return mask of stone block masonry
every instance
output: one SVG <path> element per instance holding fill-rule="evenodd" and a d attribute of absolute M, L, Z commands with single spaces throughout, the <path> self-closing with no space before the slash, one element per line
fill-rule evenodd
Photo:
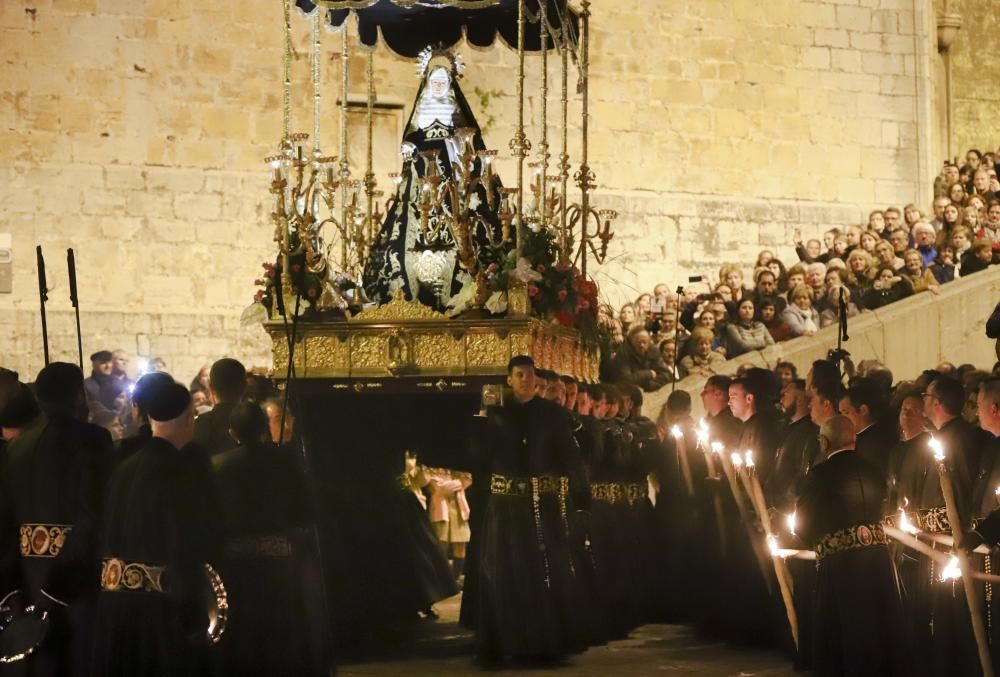
<path fill-rule="evenodd" d="M 268 345 L 238 328 L 239 314 L 252 298 L 261 262 L 274 256 L 267 175 L 261 159 L 273 152 L 281 130 L 281 14 L 278 0 L 207 4 L 190 0 L 7 0 L 0 5 L 0 228 L 14 239 L 14 294 L 0 296 L 5 337 L 0 357 L 14 367 L 39 365 L 33 247 L 42 243 L 49 258 L 54 317 L 67 311 L 64 248 L 73 245 L 78 255 L 88 350 L 111 346 L 158 351 L 185 380 L 202 363 L 225 353 L 259 364 Z M 759 247 L 772 247 L 788 258 L 792 230 L 813 237 L 829 226 L 858 223 L 871 208 L 929 200 L 928 188 L 917 180 L 915 145 L 925 142 L 918 133 L 915 48 L 927 36 L 914 34 L 913 7 L 927 11 L 931 1 L 638 0 L 593 3 L 591 162 L 599 184 L 594 203 L 620 211 L 608 264 L 596 274 L 611 302 L 620 303 L 661 280 L 673 284 L 725 262 L 751 263 Z M 515 53 L 499 43 L 487 51 L 463 49 L 468 67 L 462 85 L 481 121 L 496 119 L 486 132 L 487 145 L 505 154 L 515 128 Z M 413 64 L 381 49 L 375 60 L 378 99 L 410 108 L 417 87 Z M 293 130 L 312 130 L 306 22 L 295 16 Z M 339 36 L 325 32 L 323 147 L 336 149 Z M 528 134 L 537 149 L 539 141 L 539 57 L 528 58 Z M 550 154 L 558 155 L 558 59 L 550 59 Z M 400 133 L 391 129 L 376 136 L 377 167 L 396 167 Z M 351 64 L 351 100 L 364 98 L 364 57 L 356 51 Z M 579 104 L 570 106 L 570 153 L 579 159 Z M 513 163 L 504 157 L 498 167 L 507 184 L 514 180 Z M 363 172 L 364 160 L 356 149 L 350 158 L 356 177 Z M 164 319 L 185 325 L 164 331 Z M 216 330 L 200 335 L 205 322 Z"/>

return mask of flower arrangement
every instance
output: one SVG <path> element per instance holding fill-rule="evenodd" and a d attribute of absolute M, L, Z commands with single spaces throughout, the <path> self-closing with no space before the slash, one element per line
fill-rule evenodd
<path fill-rule="evenodd" d="M 596 337 L 597 284 L 584 278 L 576 267 L 558 262 L 558 251 L 554 233 L 546 229 L 535 230 L 525 228 L 521 258 L 512 250 L 499 264 L 495 262 L 488 265 L 485 272 L 487 288 L 494 294 L 506 292 L 513 280 L 526 285 L 533 311 L 539 316 L 551 318 L 564 326 L 578 329 L 588 338 Z"/>

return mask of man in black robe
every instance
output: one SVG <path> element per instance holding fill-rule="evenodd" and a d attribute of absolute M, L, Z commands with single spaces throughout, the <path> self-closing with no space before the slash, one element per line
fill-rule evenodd
<path fill-rule="evenodd" d="M 6 482 L 3 492 L 13 527 L 19 535 L 18 556 L 3 574 L 5 591 L 20 589 L 26 603 L 48 611 L 53 625 L 45 643 L 29 659 L 28 674 L 75 674 L 87 643 L 86 632 L 99 569 L 96 534 L 101 513 L 101 500 L 112 448 L 109 432 L 87 422 L 83 374 L 76 365 L 56 361 L 43 368 L 34 384 L 44 419 L 33 434 L 22 437 L 8 450 Z"/>
<path fill-rule="evenodd" d="M 885 480 L 878 469 L 853 451 L 855 439 L 853 424 L 844 416 L 835 416 L 822 425 L 820 432 L 821 459 L 806 476 L 797 504 L 798 531 L 806 545 L 818 552 L 812 675 L 882 677 L 911 674 L 901 665 L 907 648 L 904 639 L 900 592 L 886 536 L 881 527 L 882 503 L 885 497 Z"/>
<path fill-rule="evenodd" d="M 210 370 L 209 392 L 214 405 L 213 409 L 197 417 L 194 438 L 197 443 L 213 456 L 227 451 L 236 445 L 229 432 L 231 411 L 242 398 L 246 387 L 246 369 L 240 362 L 231 358 L 223 358 L 214 362 Z"/>
<path fill-rule="evenodd" d="M 793 379 L 782 388 L 780 405 L 784 411 L 788 422 L 785 435 L 778 452 L 774 470 L 765 487 L 766 494 L 771 505 L 783 512 L 791 511 L 798 492 L 799 485 L 813 459 L 811 453 L 820 428 L 811 420 L 808 395 L 804 379 Z"/>
<path fill-rule="evenodd" d="M 856 437 L 855 452 L 879 468 L 884 476 L 888 475 L 891 450 L 898 440 L 895 421 L 885 419 L 887 407 L 875 385 L 865 379 L 856 379 L 844 393 L 839 402 L 840 414 L 849 417 L 857 431 Z"/>
<path fill-rule="evenodd" d="M 747 450 L 752 452 L 757 474 L 762 483 L 766 483 L 775 465 L 778 451 L 784 434 L 784 425 L 775 406 L 777 384 L 773 373 L 762 369 L 755 368 L 747 371 L 746 375 L 732 382 L 729 390 L 730 396 L 729 405 L 734 416 L 743 422 L 741 433 L 737 447 L 733 450 L 743 454 Z"/>
<path fill-rule="evenodd" d="M 101 590 L 93 623 L 94 640 L 90 662 L 90 674 L 96 677 L 148 676 L 191 677 L 210 674 L 206 564 L 217 563 L 217 549 L 221 538 L 210 463 L 203 450 L 191 444 L 194 433 L 194 412 L 188 391 L 180 384 L 170 383 L 157 388 L 147 409 L 153 436 L 143 448 L 119 464 L 110 481 L 100 539 L 101 568 L 99 578 Z"/>
<path fill-rule="evenodd" d="M 572 562 L 568 517 L 573 506 L 586 509 L 589 501 L 584 474 L 575 442 L 563 411 L 554 403 L 534 396 L 534 363 L 528 356 L 513 357 L 508 368 L 508 382 L 513 392 L 513 401 L 499 407 L 489 407 L 481 437 L 488 459 L 490 495 L 485 504 L 477 586 L 479 619 L 476 630 L 476 655 L 483 664 L 507 660 L 554 660 L 581 648 L 586 631 L 578 614 L 574 614 L 578 585 Z"/>
<path fill-rule="evenodd" d="M 714 375 L 707 380 L 701 392 L 701 398 L 706 415 L 705 421 L 709 431 L 710 442 L 720 442 L 727 449 L 732 447 L 738 443 L 741 432 L 742 424 L 733 414 L 729 406 L 729 389 L 732 379 L 724 375 Z"/>
<path fill-rule="evenodd" d="M 941 442 L 949 457 L 953 458 L 957 474 L 955 478 L 960 508 L 967 517 L 971 502 L 972 482 L 979 474 L 983 451 L 988 445 L 992 436 L 985 431 L 970 424 L 961 417 L 966 398 L 963 387 L 957 379 L 945 376 L 934 379 L 928 385 L 923 394 L 924 398 L 925 414 L 937 430 L 935 437 Z"/>
<path fill-rule="evenodd" d="M 233 407 L 230 429 L 239 446 L 212 459 L 223 521 L 225 550 L 218 569 L 227 587 L 230 614 L 225 636 L 218 648 L 224 675 L 325 675 L 329 671 L 320 658 L 316 641 L 324 635 L 308 623 L 321 615 L 309 609 L 309 600 L 320 600 L 313 524 L 314 512 L 299 457 L 271 442 L 266 413 L 255 403 L 243 402 Z"/>
<path fill-rule="evenodd" d="M 115 442 L 115 463 L 120 462 L 145 446 L 152 436 L 152 432 L 148 416 L 149 399 L 157 387 L 163 384 L 173 383 L 174 379 L 168 374 L 164 372 L 151 372 L 141 376 L 135 383 L 131 399 L 131 429 L 135 430 L 134 434 Z"/>

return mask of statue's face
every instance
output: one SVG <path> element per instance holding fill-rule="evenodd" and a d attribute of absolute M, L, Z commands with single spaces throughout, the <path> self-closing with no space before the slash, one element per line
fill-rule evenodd
<path fill-rule="evenodd" d="M 443 68 L 438 68 L 433 71 L 428 79 L 431 93 L 435 98 L 439 98 L 444 97 L 447 93 L 450 79 L 447 71 Z"/>

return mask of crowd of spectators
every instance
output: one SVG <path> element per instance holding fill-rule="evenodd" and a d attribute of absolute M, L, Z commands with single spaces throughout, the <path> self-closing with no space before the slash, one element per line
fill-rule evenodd
<path fill-rule="evenodd" d="M 963 166 L 947 161 L 935 181 L 932 211 L 926 214 L 913 204 L 870 211 L 866 223 L 827 230 L 820 239 L 803 240 L 797 232 L 794 243 L 797 260 L 785 263 L 770 249 L 761 250 L 752 265 L 728 264 L 676 293 L 664 282 L 616 310 L 603 304 L 598 312 L 602 343 L 602 381 L 633 383 L 649 391 L 689 375 L 712 376 L 721 362 L 784 340 L 814 334 L 818 329 L 837 323 L 842 314 L 849 318 L 924 292 L 937 293 L 942 285 L 1000 263 L 1000 153 L 984 153 L 969 149 Z"/>

